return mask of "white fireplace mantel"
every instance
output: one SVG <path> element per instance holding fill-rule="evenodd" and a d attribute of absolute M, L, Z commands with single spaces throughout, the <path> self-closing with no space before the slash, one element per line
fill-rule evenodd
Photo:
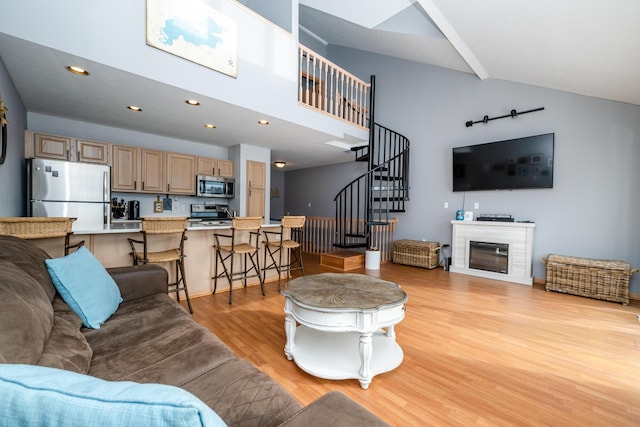
<path fill-rule="evenodd" d="M 528 285 L 533 284 L 532 268 L 534 223 L 479 221 L 451 221 L 453 226 L 452 245 L 452 262 L 449 271 L 482 277 Z M 501 273 L 469 268 L 470 241 L 509 244 L 508 273 Z"/>

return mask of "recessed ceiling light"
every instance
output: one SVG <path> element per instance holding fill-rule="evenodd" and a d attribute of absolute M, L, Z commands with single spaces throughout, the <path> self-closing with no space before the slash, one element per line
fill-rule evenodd
<path fill-rule="evenodd" d="M 133 111 L 137 112 L 141 112 L 142 110 L 141 108 L 133 105 L 129 105 L 131 106 L 127 106 L 127 108 Z"/>
<path fill-rule="evenodd" d="M 210 129 L 215 129 L 216 127 L 216 125 L 212 124 L 205 124 L 204 127 Z"/>
<path fill-rule="evenodd" d="M 268 125 L 269 123 L 269 121 L 265 120 L 258 120 L 258 124 L 263 125 Z"/>
<path fill-rule="evenodd" d="M 278 168 L 284 168 L 286 166 L 286 162 L 282 161 L 278 161 L 274 162 L 274 165 Z"/>
<path fill-rule="evenodd" d="M 88 76 L 89 74 L 90 73 L 86 70 L 80 67 L 74 66 L 67 66 L 66 69 L 71 72 L 75 74 L 80 75 Z"/>
<path fill-rule="evenodd" d="M 189 105 L 194 106 L 199 106 L 200 104 L 200 102 L 194 99 L 188 99 L 184 101 Z"/>

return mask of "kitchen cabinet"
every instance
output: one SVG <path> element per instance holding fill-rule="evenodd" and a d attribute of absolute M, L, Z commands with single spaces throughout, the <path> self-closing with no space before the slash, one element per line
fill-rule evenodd
<path fill-rule="evenodd" d="M 139 153 L 140 149 L 135 147 L 112 145 L 112 170 L 111 177 L 112 181 L 111 186 L 112 191 L 131 192 L 139 192 L 138 183 L 140 179 L 139 172 Z"/>
<path fill-rule="evenodd" d="M 196 157 L 192 156 L 175 153 L 166 153 L 167 194 L 177 194 L 194 195 L 196 190 L 195 175 Z"/>
<path fill-rule="evenodd" d="M 76 160 L 79 162 L 94 163 L 108 165 L 109 163 L 110 144 L 101 142 L 77 139 L 75 140 L 76 150 L 75 148 L 76 156 Z"/>
<path fill-rule="evenodd" d="M 141 179 L 142 185 L 141 192 L 161 193 L 165 193 L 165 171 L 164 152 L 156 150 L 140 149 L 141 167 Z"/>
<path fill-rule="evenodd" d="M 71 156 L 73 152 L 72 147 L 72 139 L 68 137 L 50 135 L 38 133 L 34 133 L 32 141 L 33 147 L 32 151 L 34 157 L 46 158 L 64 160 L 72 160 Z"/>
<path fill-rule="evenodd" d="M 197 174 L 202 175 L 226 177 L 233 178 L 233 161 L 229 160 L 204 157 L 197 156 Z"/>
<path fill-rule="evenodd" d="M 152 193 L 166 193 L 165 184 L 165 175 L 164 152 L 156 150 L 144 149 L 137 147 L 114 145 L 112 147 L 112 191 L 127 192 Z"/>
<path fill-rule="evenodd" d="M 92 141 L 63 136 L 34 132 L 26 130 L 25 133 L 25 158 L 45 158 L 78 162 L 102 164 L 105 165 L 110 165 L 110 144 L 104 142 Z"/>

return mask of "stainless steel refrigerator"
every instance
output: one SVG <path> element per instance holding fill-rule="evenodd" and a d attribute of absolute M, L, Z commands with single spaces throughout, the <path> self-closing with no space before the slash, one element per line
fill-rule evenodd
<path fill-rule="evenodd" d="M 84 231 L 102 230 L 104 225 L 109 223 L 110 217 L 110 167 L 101 165 L 44 159 L 30 159 L 27 164 L 28 212 L 29 216 L 38 217 L 77 217 L 73 225 L 73 232 Z"/>

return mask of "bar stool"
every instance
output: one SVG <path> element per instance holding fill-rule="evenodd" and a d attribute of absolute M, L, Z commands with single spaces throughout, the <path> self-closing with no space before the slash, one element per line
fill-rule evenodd
<path fill-rule="evenodd" d="M 304 227 L 306 216 L 284 216 L 281 221 L 280 231 L 263 231 L 265 236 L 265 244 L 263 276 L 263 282 L 266 277 L 266 271 L 269 269 L 276 269 L 278 273 L 278 289 L 280 292 L 281 273 L 286 271 L 289 279 L 291 271 L 300 270 L 304 276 L 304 271 L 302 257 L 302 240 Z M 287 251 L 287 263 L 283 265 L 283 252 Z M 271 257 L 270 265 L 267 265 L 267 254 Z M 289 238 L 285 240 L 285 231 L 289 232 Z M 293 267 L 296 263 L 298 267 Z M 278 258 L 276 261 L 276 254 Z"/>
<path fill-rule="evenodd" d="M 73 222 L 78 218 L 68 217 L 4 217 L 0 219 L 0 234 L 7 235 L 12 235 L 24 239 L 40 239 L 60 237 L 65 237 L 64 248 L 64 256 L 68 255 L 71 249 L 77 249 L 85 244 L 84 240 L 71 244 L 70 239 L 73 234 L 72 229 Z"/>
<path fill-rule="evenodd" d="M 214 232 L 215 244 L 215 254 L 214 261 L 215 267 L 214 278 L 214 288 L 213 293 L 215 294 L 217 287 L 218 278 L 225 276 L 229 283 L 229 304 L 232 304 L 232 287 L 233 281 L 243 279 L 245 288 L 247 285 L 247 278 L 258 277 L 263 297 L 265 295 L 264 290 L 264 283 L 260 273 L 259 260 L 259 240 L 260 228 L 262 221 L 262 217 L 234 217 L 232 221 L 231 234 L 223 234 L 218 232 Z M 241 255 L 243 260 L 242 267 L 242 271 L 238 271 L 234 272 L 234 255 Z M 224 271 L 218 273 L 218 264 L 222 265 Z M 225 262 L 229 259 L 231 259 L 228 268 Z M 253 270 L 256 274 L 248 275 Z M 221 244 L 222 239 L 227 244 Z"/>
<path fill-rule="evenodd" d="M 175 262 L 175 282 L 168 285 L 175 288 L 168 291 L 175 292 L 177 301 L 180 301 L 180 291 L 184 291 L 190 314 L 193 313 L 186 281 L 184 265 L 184 241 L 187 240 L 186 232 L 188 219 L 185 217 L 164 217 L 160 218 L 141 218 L 141 226 L 142 240 L 127 238 L 132 249 L 133 265 L 152 263 Z M 178 246 L 159 251 L 150 251 L 149 246 L 150 236 L 167 236 L 172 235 L 176 238 L 180 236 Z M 142 245 L 142 252 L 139 251 L 137 245 Z M 159 238 L 151 237 L 151 240 L 162 240 Z M 153 246 L 159 246 L 158 242 Z"/>

